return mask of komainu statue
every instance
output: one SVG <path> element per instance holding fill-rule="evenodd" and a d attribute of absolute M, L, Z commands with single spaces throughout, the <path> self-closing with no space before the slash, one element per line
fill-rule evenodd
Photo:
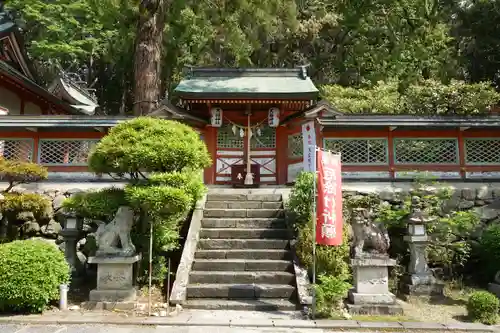
<path fill-rule="evenodd" d="M 131 240 L 130 234 L 134 221 L 134 212 L 129 206 L 120 206 L 118 209 L 114 218 L 109 224 L 101 223 L 96 232 L 96 239 L 97 247 L 96 256 L 134 256 L 136 249 Z M 120 243 L 121 247 L 117 247 Z"/>
<path fill-rule="evenodd" d="M 372 255 L 387 255 L 388 250 L 390 245 L 390 241 L 388 233 L 382 223 L 374 223 L 371 218 L 368 209 L 362 208 L 356 208 L 351 211 L 351 221 L 353 233 L 353 257 L 357 258 Z"/>

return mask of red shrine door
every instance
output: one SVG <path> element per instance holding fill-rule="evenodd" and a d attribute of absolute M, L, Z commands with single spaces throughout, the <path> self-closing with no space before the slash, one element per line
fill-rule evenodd
<path fill-rule="evenodd" d="M 246 135 L 246 127 L 243 122 L 235 123 L 226 121 L 217 131 L 215 174 L 215 184 L 231 184 L 231 173 L 233 166 L 247 166 L 247 155 L 250 154 L 250 159 L 251 165 L 256 165 L 259 171 L 260 177 L 259 184 L 277 184 L 276 163 L 276 132 L 275 128 L 269 127 L 267 121 L 258 123 L 251 123 L 252 129 L 252 134 L 249 147 Z"/>

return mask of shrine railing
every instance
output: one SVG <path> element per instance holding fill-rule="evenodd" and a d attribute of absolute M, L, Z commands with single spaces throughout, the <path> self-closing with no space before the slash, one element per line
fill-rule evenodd
<path fill-rule="evenodd" d="M 425 132 L 419 133 L 410 132 L 397 134 L 384 132 L 358 133 L 346 131 L 337 136 L 333 133 L 326 133 L 321 140 L 324 149 L 341 154 L 343 177 L 355 179 L 398 179 L 413 178 L 416 174 L 424 172 L 439 179 L 500 179 L 500 136 L 486 137 L 479 136 L 480 132 L 476 132 L 468 136 L 462 133 L 455 136 L 437 137 L 425 136 Z M 301 167 L 303 150 L 301 133 L 296 133 L 288 136 L 288 170 L 296 175 Z M 293 177 L 288 177 L 288 182 L 293 181 Z"/>
<path fill-rule="evenodd" d="M 85 170 L 87 167 L 87 160 L 90 152 L 100 139 L 96 138 L 37 138 L 39 137 L 25 138 L 0 137 L 0 156 L 7 160 L 31 161 L 50 168 L 48 170 L 55 169 L 67 170 L 75 167 L 80 170 Z"/>

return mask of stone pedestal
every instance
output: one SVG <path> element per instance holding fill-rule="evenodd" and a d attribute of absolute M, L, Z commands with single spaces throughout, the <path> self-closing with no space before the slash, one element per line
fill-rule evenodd
<path fill-rule="evenodd" d="M 397 303 L 395 295 L 389 292 L 388 277 L 388 267 L 396 265 L 396 261 L 385 256 L 375 257 L 366 256 L 368 257 L 352 259 L 351 264 L 353 269 L 354 287 L 349 293 L 349 300 L 350 304 L 347 305 L 350 312 L 354 314 L 387 314 L 394 315 L 403 313 L 402 308 Z"/>
<path fill-rule="evenodd" d="M 96 289 L 90 291 L 89 298 L 90 302 L 117 303 L 121 304 L 120 308 L 134 307 L 137 295 L 137 292 L 134 286 L 133 275 L 133 265 L 141 259 L 141 255 L 134 255 L 136 256 L 123 257 L 99 256 L 87 258 L 90 264 L 97 264 L 97 285 Z"/>
<path fill-rule="evenodd" d="M 417 236 L 413 235 L 405 236 L 404 239 L 409 243 L 410 253 L 410 262 L 408 268 L 408 272 L 402 279 L 401 292 L 408 296 L 442 296 L 444 285 L 436 280 L 429 269 L 427 264 L 426 253 L 426 248 L 428 241 L 428 237 L 425 233 Z"/>

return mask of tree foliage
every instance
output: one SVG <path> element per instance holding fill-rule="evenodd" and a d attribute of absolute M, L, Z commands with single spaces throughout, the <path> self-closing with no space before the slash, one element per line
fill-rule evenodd
<path fill-rule="evenodd" d="M 463 115 L 469 115 L 485 113 L 489 112 L 491 106 L 497 103 L 500 99 L 500 95 L 489 83 L 483 82 L 472 84 L 468 84 L 463 81 L 452 80 L 449 84 L 444 84 L 436 80 L 428 79 L 410 85 L 402 90 L 399 82 L 394 81 L 388 82 L 379 82 L 371 87 L 364 88 L 344 87 L 337 85 L 322 86 L 322 96 L 341 112 L 350 113 L 385 113 L 444 115 L 456 114 Z"/>
<path fill-rule="evenodd" d="M 154 55 L 158 86 L 147 103 L 157 103 L 182 77 L 182 70 L 185 65 L 233 67 L 239 66 L 288 67 L 310 64 L 310 73 L 317 84 L 338 85 L 345 87 L 392 90 L 392 83 L 397 82 L 397 90 L 403 95 L 409 86 L 411 95 L 416 88 L 431 91 L 427 84 L 431 83 L 440 93 L 449 94 L 436 85 L 451 83 L 449 90 L 469 89 L 469 96 L 480 99 L 484 95 L 473 95 L 466 84 L 470 83 L 493 82 L 498 88 L 500 64 L 498 60 L 500 0 L 462 2 L 431 0 L 339 0 L 215 0 L 161 0 L 166 6 L 159 17 L 155 11 L 141 11 L 141 6 L 161 2 L 130 0 L 59 0 L 47 2 L 40 0 L 10 0 L 7 5 L 17 10 L 20 20 L 24 22 L 29 52 L 47 82 L 54 73 L 54 58 L 66 69 L 89 68 L 88 77 L 90 81 L 98 80 L 95 86 L 101 104 L 106 113 L 113 114 L 131 112 L 138 97 L 133 98 L 134 77 L 132 69 L 135 65 L 133 54 L 136 49 L 138 32 L 151 14 L 160 22 L 164 21 L 162 44 Z M 395 99 L 390 94 L 383 103 L 378 103 L 376 109 L 386 110 Z M 374 97 L 357 96 L 353 104 L 365 104 Z M 479 110 L 468 101 L 455 98 L 455 102 L 466 103 L 466 110 Z M 380 87 L 379 81 L 387 82 L 387 87 Z M 466 81 L 460 88 L 460 83 L 452 79 Z M 446 112 L 439 106 L 438 113 Z M 402 110 L 397 107 L 390 112 Z"/>

